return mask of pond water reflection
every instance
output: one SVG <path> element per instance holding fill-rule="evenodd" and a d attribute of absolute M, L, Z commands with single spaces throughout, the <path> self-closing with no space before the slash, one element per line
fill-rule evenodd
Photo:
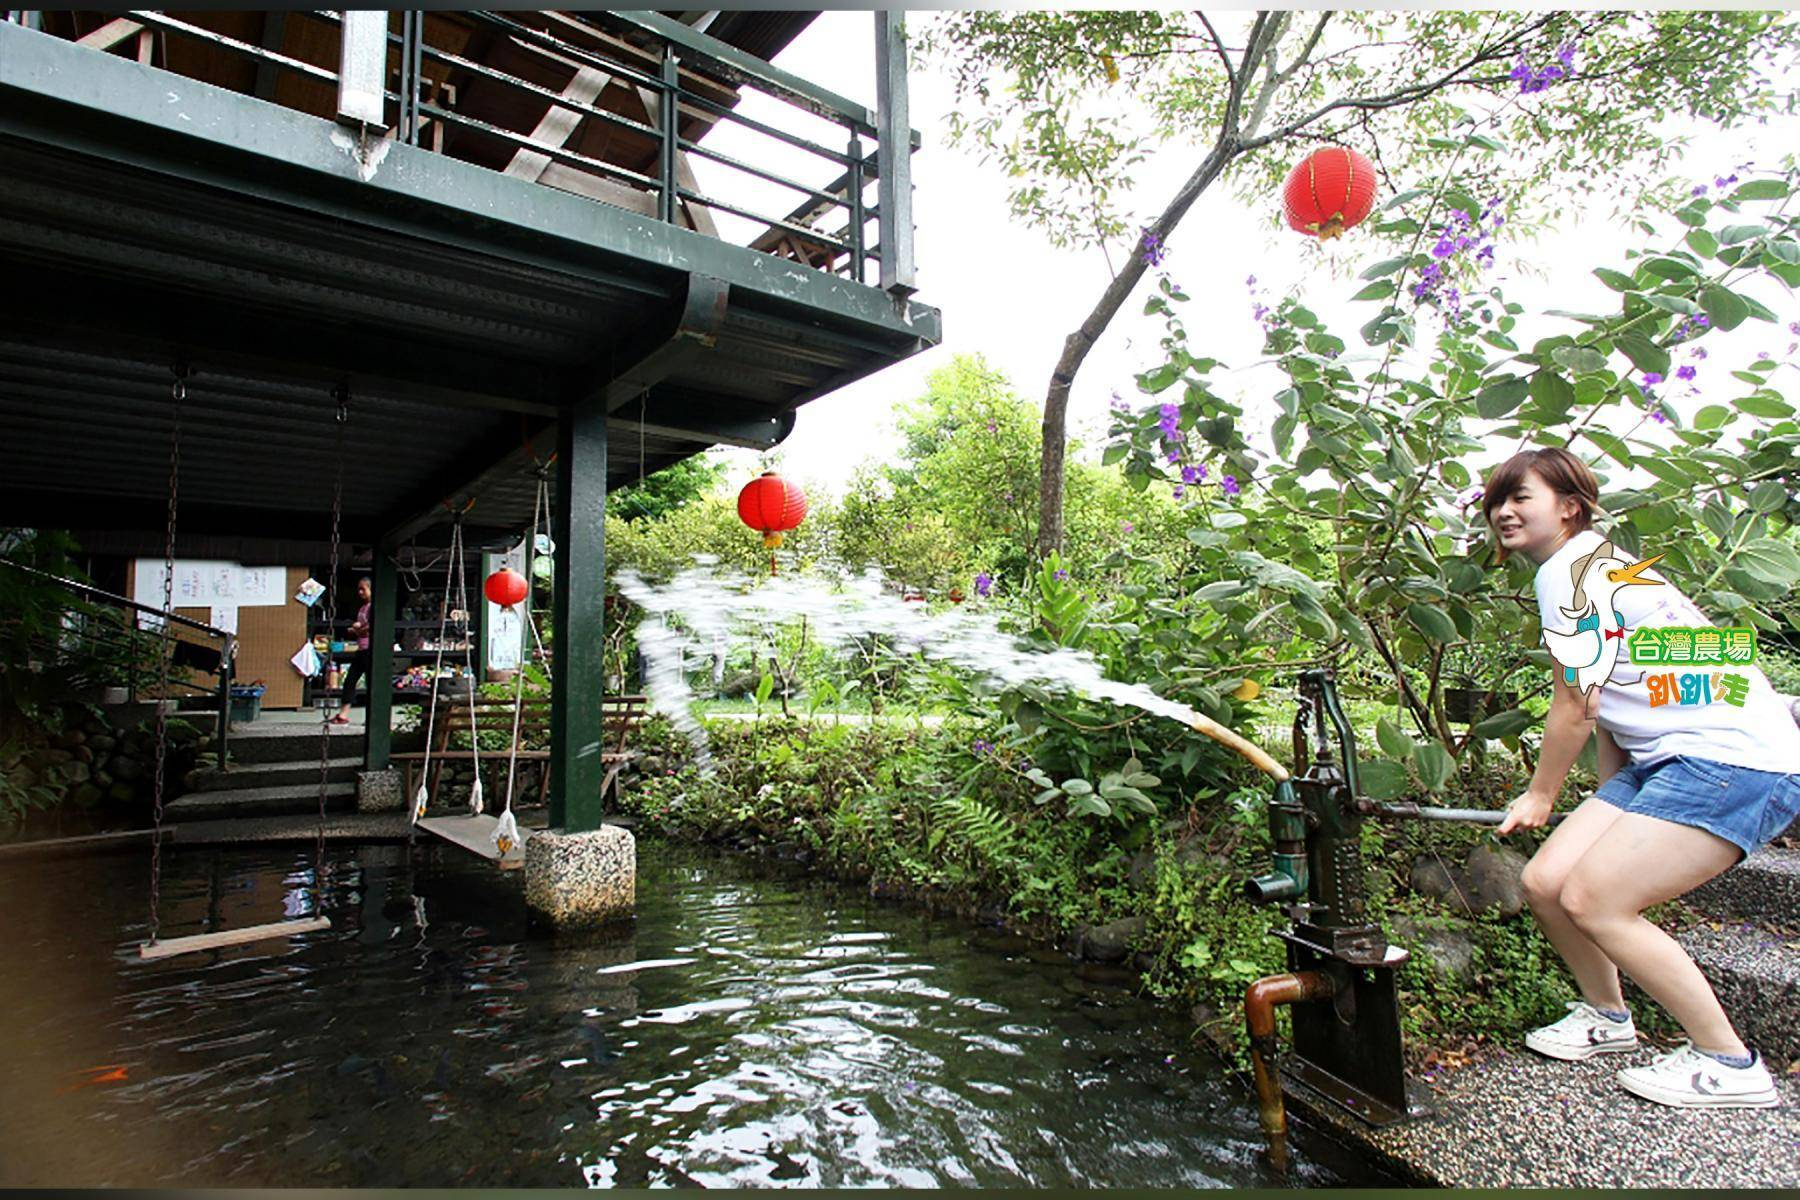
<path fill-rule="evenodd" d="M 475 861 L 389 846 L 332 847 L 327 858 L 326 932 L 142 965 L 134 951 L 146 928 L 146 863 L 134 853 L 0 866 L 0 908 L 7 916 L 0 980 L 13 1053 L 0 1094 L 0 1184 L 235 1185 L 865 1186 L 914 1185 L 1271 1186 L 1248 1094 L 1173 1015 L 1007 935 L 872 902 L 853 890 L 778 875 L 702 851 L 641 842 L 638 921 L 606 935 L 527 937 L 518 886 Z M 210 910 L 232 926 L 268 921 L 311 904 L 311 847 L 173 851 L 165 860 L 163 934 L 199 932 Z M 1376 1182 L 1333 1173 L 1302 1157 L 1290 1184 Z"/>

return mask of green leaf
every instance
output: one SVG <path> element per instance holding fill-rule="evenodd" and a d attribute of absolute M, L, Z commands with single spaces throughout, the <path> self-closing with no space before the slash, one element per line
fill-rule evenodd
<path fill-rule="evenodd" d="M 1529 393 L 1529 382 L 1522 376 L 1505 376 L 1495 379 L 1476 396 L 1476 408 L 1479 415 L 1488 419 L 1497 419 L 1505 416 L 1518 407 Z"/>
<path fill-rule="evenodd" d="M 1404 268 L 1410 260 L 1410 256 L 1399 256 L 1380 261 L 1360 273 L 1358 278 L 1366 280 L 1379 279 L 1395 273 Z"/>
<path fill-rule="evenodd" d="M 1412 752 L 1414 742 L 1407 734 L 1387 718 L 1380 718 L 1377 724 L 1377 740 L 1383 752 L 1394 758 L 1404 758 Z"/>
<path fill-rule="evenodd" d="M 1351 297 L 1352 301 L 1384 300 L 1393 296 L 1397 290 L 1396 284 L 1390 280 L 1378 280 L 1365 286 Z"/>
<path fill-rule="evenodd" d="M 1078 817 L 1087 815 L 1108 816 L 1112 815 L 1112 807 L 1104 800 L 1097 796 L 1091 795 L 1083 795 L 1070 805 L 1069 812 L 1071 816 Z"/>
<path fill-rule="evenodd" d="M 1565 379 L 1553 371 L 1542 369 L 1532 376 L 1531 391 L 1533 399 L 1552 414 L 1565 414 L 1576 402 L 1575 388 Z"/>
<path fill-rule="evenodd" d="M 1457 633 L 1453 620 L 1442 608 L 1423 602 L 1414 602 L 1406 607 L 1405 611 L 1408 618 L 1417 628 L 1429 638 L 1440 643 L 1448 643 L 1456 639 Z"/>
<path fill-rule="evenodd" d="M 1788 498 L 1787 487 L 1780 482 L 1772 479 L 1757 484 L 1750 494 L 1749 503 L 1756 511 L 1766 513 L 1778 511 L 1786 506 Z"/>
<path fill-rule="evenodd" d="M 1413 759 L 1427 790 L 1438 791 L 1455 774 L 1455 761 L 1445 748 L 1435 741 L 1417 743 L 1413 752 Z"/>
<path fill-rule="evenodd" d="M 1707 431 L 1723 427 L 1732 419 L 1731 411 L 1721 405 L 1714 404 L 1702 407 L 1695 415 L 1693 424 L 1696 430 Z"/>
<path fill-rule="evenodd" d="M 1724 227 L 1719 234 L 1719 241 L 1726 246 L 1734 245 L 1755 239 L 1763 235 L 1764 227 L 1760 225 L 1748 224 L 1737 224 Z"/>
<path fill-rule="evenodd" d="M 755 700 L 758 706 L 765 704 L 772 694 L 775 682 L 772 674 L 765 671 L 761 676 L 755 691 Z"/>
<path fill-rule="evenodd" d="M 1071 796 L 1081 796 L 1090 794 L 1094 790 L 1092 784 L 1086 779 L 1077 777 L 1065 780 L 1059 785 L 1063 792 Z"/>
<path fill-rule="evenodd" d="M 1514 708 L 1486 718 L 1474 726 L 1471 731 L 1475 736 L 1490 739 L 1499 739 L 1515 736 L 1532 726 L 1536 719 L 1524 708 Z"/>
<path fill-rule="evenodd" d="M 1605 357 L 1591 348 L 1576 346 L 1561 346 L 1552 351 L 1551 359 L 1574 375 L 1593 374 L 1605 369 L 1606 362 Z"/>
<path fill-rule="evenodd" d="M 1633 332 L 1626 332 L 1616 339 L 1616 346 L 1639 370 L 1667 375 L 1670 367 L 1670 355 L 1643 335 Z"/>
<path fill-rule="evenodd" d="M 1670 257 L 1657 257 L 1646 260 L 1641 268 L 1647 273 L 1657 277 L 1673 281 L 1698 275 L 1699 271 L 1691 264 L 1681 259 Z"/>
<path fill-rule="evenodd" d="M 1733 406 L 1749 415 L 1771 419 L 1780 419 L 1794 415 L 1794 408 L 1769 393 L 1765 392 L 1731 401 Z"/>
<path fill-rule="evenodd" d="M 1751 200 L 1776 200 L 1786 198 L 1792 191 L 1785 181 L 1774 179 L 1757 179 L 1742 184 L 1731 194 L 1731 200 L 1736 203 Z"/>
<path fill-rule="evenodd" d="M 1152 788 L 1160 785 L 1161 778 L 1148 772 L 1138 771 L 1125 776 L 1124 783 L 1128 786 L 1134 788 Z"/>
<path fill-rule="evenodd" d="M 1733 558 L 1733 564 L 1759 579 L 1786 587 L 1800 580 L 1800 556 L 1788 545 L 1770 538 L 1762 538 L 1751 541 L 1741 548 Z"/>
<path fill-rule="evenodd" d="M 1180 378 L 1181 368 L 1175 363 L 1168 363 L 1138 376 L 1138 385 L 1141 391 L 1152 394 L 1160 393 L 1174 384 Z"/>
<path fill-rule="evenodd" d="M 1116 464 L 1130 452 L 1131 447 L 1125 443 L 1116 443 L 1107 447 L 1102 456 L 1102 466 L 1110 466 Z"/>
<path fill-rule="evenodd" d="M 1749 308 L 1742 298 L 1719 285 L 1709 285 L 1701 290 L 1700 303 L 1715 327 L 1728 331 L 1740 325 L 1749 315 Z"/>
<path fill-rule="evenodd" d="M 1370 799 L 1380 801 L 1393 799 L 1407 792 L 1409 785 L 1409 778 L 1403 763 L 1385 760 L 1374 760 L 1360 763 L 1357 770 L 1358 782 L 1364 795 Z"/>
<path fill-rule="evenodd" d="M 1617 436 L 1590 426 L 1583 429 L 1582 433 L 1597 445 L 1611 458 L 1622 466 L 1629 467 L 1636 465 L 1627 443 Z"/>
<path fill-rule="evenodd" d="M 1644 299 L 1652 306 L 1662 310 L 1680 315 L 1694 315 L 1700 311 L 1697 304 L 1683 297 L 1658 293 L 1645 295 Z"/>
<path fill-rule="evenodd" d="M 1688 246 L 1696 252 L 1704 257 L 1710 258 L 1716 255 L 1719 247 L 1717 240 L 1711 233 L 1704 229 L 1692 229 L 1686 236 L 1685 240 Z"/>
<path fill-rule="evenodd" d="M 1614 291 L 1625 292 L 1634 290 L 1637 286 L 1633 278 L 1620 272 L 1605 268 L 1596 268 L 1593 272 L 1603 283 Z"/>

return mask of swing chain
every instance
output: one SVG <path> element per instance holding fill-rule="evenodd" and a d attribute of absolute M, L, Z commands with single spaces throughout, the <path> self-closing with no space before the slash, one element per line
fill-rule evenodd
<path fill-rule="evenodd" d="M 340 383 L 332 390 L 335 402 L 334 477 L 326 603 L 327 623 L 327 660 L 329 664 L 337 614 L 336 592 L 340 553 L 343 476 L 343 445 L 348 416 L 349 390 L 346 384 Z M 318 794 L 318 822 L 316 830 L 314 883 L 316 913 L 323 913 L 323 905 L 326 805 L 329 785 L 330 699 L 328 693 L 321 707 L 320 774 Z M 348 710 L 352 697 L 340 695 L 340 707 Z"/>
<path fill-rule="evenodd" d="M 170 639 L 172 630 L 174 549 L 178 501 L 182 403 L 186 397 L 186 378 L 190 370 L 184 362 L 172 366 L 174 377 L 171 386 L 172 416 L 170 444 L 168 502 L 166 514 L 162 620 L 159 636 L 159 681 L 156 700 L 153 781 L 153 832 L 150 897 L 149 942 L 155 943 L 159 930 L 160 888 L 160 853 L 164 815 L 167 727 L 167 716 L 164 707 L 169 686 Z"/>

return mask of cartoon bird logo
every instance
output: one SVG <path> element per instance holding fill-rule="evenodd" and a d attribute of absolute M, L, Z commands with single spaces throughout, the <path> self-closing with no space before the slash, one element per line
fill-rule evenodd
<path fill-rule="evenodd" d="M 1611 639 L 1625 639 L 1624 621 L 1614 602 L 1619 589 L 1633 585 L 1657 585 L 1663 581 L 1641 577 L 1641 573 L 1662 559 L 1661 555 L 1630 563 L 1616 552 L 1610 541 L 1604 541 L 1589 554 L 1576 560 L 1571 567 L 1571 579 L 1574 586 L 1573 604 L 1558 611 L 1575 623 L 1572 631 L 1543 630 L 1543 641 L 1554 660 L 1564 668 L 1564 680 L 1584 695 L 1608 681 L 1618 661 L 1616 649 L 1610 645 Z"/>

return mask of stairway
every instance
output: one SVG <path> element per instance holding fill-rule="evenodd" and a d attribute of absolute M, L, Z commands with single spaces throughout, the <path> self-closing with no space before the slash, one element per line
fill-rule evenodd
<path fill-rule="evenodd" d="M 1760 1049 L 1772 1065 L 1800 1062 L 1800 850 L 1771 846 L 1754 853 L 1736 867 L 1690 893 L 1685 902 L 1708 916 L 1704 923 L 1679 933 L 1676 938 L 1702 969 L 1743 1039 Z"/>
<path fill-rule="evenodd" d="M 320 777 L 320 734 L 317 724 L 246 723 L 234 725 L 229 742 L 231 763 L 227 768 L 195 770 L 189 780 L 190 791 L 167 804 L 169 820 L 184 820 L 317 813 Z M 366 738 L 360 723 L 331 727 L 326 772 L 326 811 L 348 811 L 355 808 L 356 775 L 364 759 Z"/>

